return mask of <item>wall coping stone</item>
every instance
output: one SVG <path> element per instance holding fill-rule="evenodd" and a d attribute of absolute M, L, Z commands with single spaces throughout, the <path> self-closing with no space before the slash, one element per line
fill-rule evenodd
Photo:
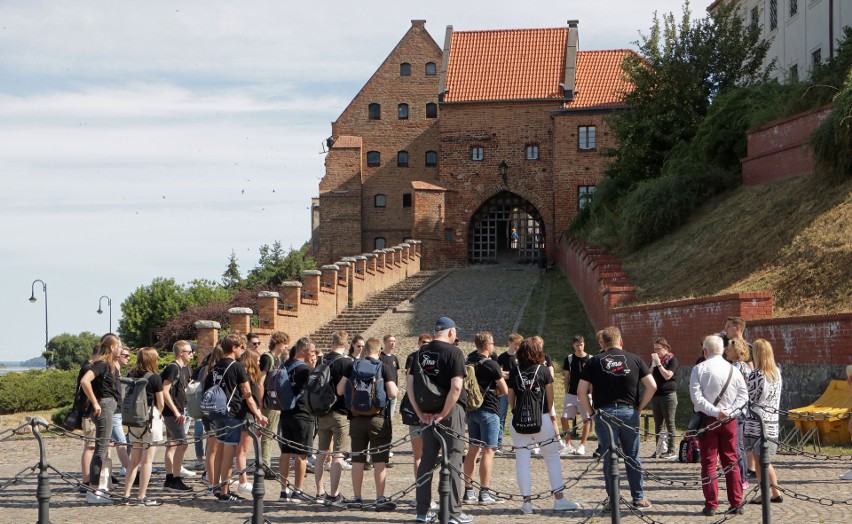
<path fill-rule="evenodd" d="M 335 265 L 339 267 L 347 267 L 351 266 L 351 263 L 348 261 L 339 261 L 341 262 L 336 262 Z"/>
<path fill-rule="evenodd" d="M 319 270 L 305 270 L 301 272 L 303 276 L 319 276 L 323 273 Z"/>
<path fill-rule="evenodd" d="M 254 313 L 252 309 L 245 307 L 233 307 L 235 308 L 230 308 L 228 311 L 229 314 L 246 314 L 251 315 Z"/>
<path fill-rule="evenodd" d="M 365 253 L 363 256 L 368 259 L 372 258 L 376 258 L 379 256 L 375 253 Z"/>
<path fill-rule="evenodd" d="M 328 264 L 330 265 L 325 265 L 321 267 L 321 270 L 338 270 L 341 268 L 337 265 L 333 264 Z"/>
<path fill-rule="evenodd" d="M 270 291 L 262 291 L 258 293 L 258 298 L 279 298 L 280 296 L 278 292 Z"/>
<path fill-rule="evenodd" d="M 194 323 L 194 327 L 197 329 L 221 329 L 221 325 L 219 322 L 208 320 L 199 320 Z"/>
<path fill-rule="evenodd" d="M 281 283 L 282 288 L 283 287 L 292 287 L 301 288 L 302 286 L 302 282 L 298 281 L 286 281 Z"/>

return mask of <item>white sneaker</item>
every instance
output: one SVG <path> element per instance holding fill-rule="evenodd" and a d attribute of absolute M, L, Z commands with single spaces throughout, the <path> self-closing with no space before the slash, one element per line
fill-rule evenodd
<path fill-rule="evenodd" d="M 472 489 L 465 489 L 464 495 L 462 499 L 462 504 L 477 504 L 478 501 Z"/>
<path fill-rule="evenodd" d="M 852 470 L 851 470 L 838 477 L 842 480 L 852 480 Z"/>
<path fill-rule="evenodd" d="M 534 455 L 541 455 L 541 452 L 540 447 L 536 446 L 532 449 L 531 454 Z"/>
<path fill-rule="evenodd" d="M 324 462 L 323 465 L 323 470 L 326 471 L 330 471 L 331 467 L 331 463 L 327 462 Z"/>
<path fill-rule="evenodd" d="M 109 492 L 106 490 L 97 490 L 95 491 L 90 491 L 86 493 L 86 502 L 89 504 L 113 504 L 109 497 Z"/>
<path fill-rule="evenodd" d="M 122 466 L 119 471 L 119 476 L 121 477 L 125 477 L 126 475 L 126 468 Z"/>
<path fill-rule="evenodd" d="M 531 503 L 532 502 L 525 502 L 521 505 L 520 510 L 522 514 L 528 515 L 533 514 L 533 507 Z"/>
<path fill-rule="evenodd" d="M 393 457 L 394 455 L 394 454 L 391 450 L 389 453 L 389 457 Z"/>
<path fill-rule="evenodd" d="M 565 456 L 572 455 L 576 453 L 576 449 L 570 444 L 567 444 L 562 447 L 560 454 L 561 456 Z"/>
<path fill-rule="evenodd" d="M 575 503 L 564 497 L 560 499 L 555 499 L 554 504 L 554 511 L 566 511 L 575 510 L 579 508 L 579 504 Z"/>
<path fill-rule="evenodd" d="M 186 468 L 182 466 L 180 471 L 181 477 L 196 477 L 197 475 L 198 474 L 193 471 L 189 470 Z"/>
<path fill-rule="evenodd" d="M 575 453 L 577 455 L 585 455 L 586 451 L 585 446 L 582 444 L 581 444 L 576 448 Z"/>
<path fill-rule="evenodd" d="M 434 500 L 430 502 L 430 510 L 438 510 L 439 508 L 439 504 L 437 503 Z"/>
<path fill-rule="evenodd" d="M 352 467 L 351 463 L 344 461 L 341 466 L 342 468 L 342 470 L 347 470 L 347 471 L 352 469 Z"/>
<path fill-rule="evenodd" d="M 251 493 L 253 488 L 253 483 L 251 482 L 248 482 L 244 483 L 238 483 L 237 490 L 237 491 L 241 491 L 245 493 Z"/>

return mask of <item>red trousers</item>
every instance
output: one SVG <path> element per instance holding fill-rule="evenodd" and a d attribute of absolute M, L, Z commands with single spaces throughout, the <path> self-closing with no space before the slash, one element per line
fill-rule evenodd
<path fill-rule="evenodd" d="M 732 468 L 725 474 L 727 496 L 730 506 L 734 507 L 742 505 L 743 493 L 742 482 L 738 464 L 737 441 L 737 427 L 736 420 L 732 419 L 716 429 L 702 433 L 700 437 L 701 476 L 706 479 L 716 474 L 717 457 L 721 460 L 723 468 Z M 718 479 L 714 478 L 702 486 L 705 499 L 705 507 L 714 509 L 718 507 Z"/>

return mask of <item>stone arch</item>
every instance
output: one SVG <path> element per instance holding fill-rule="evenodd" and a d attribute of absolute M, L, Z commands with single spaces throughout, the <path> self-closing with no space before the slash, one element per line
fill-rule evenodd
<path fill-rule="evenodd" d="M 468 262 L 473 263 L 493 263 L 514 261 L 520 263 L 537 263 L 544 259 L 546 232 L 545 222 L 536 206 L 527 199 L 516 193 L 504 189 L 497 192 L 483 202 L 472 215 L 468 223 Z"/>

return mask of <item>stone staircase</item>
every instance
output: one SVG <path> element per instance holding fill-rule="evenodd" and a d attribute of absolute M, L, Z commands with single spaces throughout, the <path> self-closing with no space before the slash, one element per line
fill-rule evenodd
<path fill-rule="evenodd" d="M 447 274 L 447 271 L 421 271 L 415 275 L 369 298 L 357 306 L 345 310 L 311 334 L 310 337 L 324 353 L 330 350 L 331 337 L 334 332 L 342 330 L 347 332 L 351 338 L 366 331 L 383 314 L 390 309 L 407 300 L 430 284 Z"/>

